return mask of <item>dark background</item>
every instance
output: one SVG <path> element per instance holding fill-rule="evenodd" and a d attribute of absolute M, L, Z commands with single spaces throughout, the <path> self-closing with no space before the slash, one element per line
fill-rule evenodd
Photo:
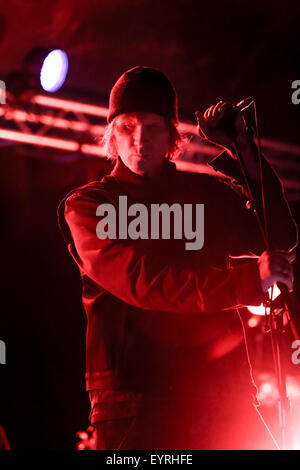
<path fill-rule="evenodd" d="M 68 52 L 70 68 L 65 87 L 87 93 L 91 103 L 108 102 L 108 94 L 115 80 L 127 69 L 136 65 L 148 65 L 161 68 L 169 77 L 178 91 L 180 116 L 193 123 L 195 108 L 203 109 L 221 99 L 237 101 L 248 95 L 254 95 L 259 110 L 263 137 L 300 147 L 299 129 L 300 107 L 291 102 L 291 83 L 300 78 L 299 62 L 300 30 L 299 22 L 300 2 L 266 1 L 227 1 L 203 2 L 187 0 L 170 2 L 127 0 L 91 1 L 59 0 L 39 2 L 35 0 L 12 0 L 0 6 L 0 71 L 4 77 L 9 71 L 21 69 L 24 56 L 32 47 L 42 45 L 58 45 Z M 85 316 L 80 301 L 81 284 L 78 272 L 62 240 L 56 221 L 56 207 L 64 195 L 72 188 L 97 178 L 109 170 L 109 164 L 103 160 L 77 155 L 65 155 L 61 153 L 22 145 L 10 145 L 0 140 L 1 260 L 2 306 L 0 320 L 0 337 L 7 345 L 7 365 L 0 365 L 0 422 L 5 427 L 13 449 L 75 449 L 75 432 L 88 426 L 89 403 L 85 392 L 84 369 Z M 299 147 L 292 159 L 287 155 L 282 156 L 278 171 L 284 182 L 295 218 L 300 221 Z M 297 302 L 299 288 L 299 268 L 296 260 L 295 271 L 295 293 Z"/>

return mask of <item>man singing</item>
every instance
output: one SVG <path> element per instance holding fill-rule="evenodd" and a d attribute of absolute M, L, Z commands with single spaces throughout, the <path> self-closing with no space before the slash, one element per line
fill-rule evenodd
<path fill-rule="evenodd" d="M 255 399 L 255 386 L 251 378 L 243 325 L 237 309 L 243 306 L 261 304 L 268 289 L 279 280 L 292 291 L 293 283 L 292 262 L 294 258 L 292 251 L 297 242 L 297 231 L 278 178 L 266 160 L 262 160 L 269 235 L 273 250 L 267 251 L 253 211 L 246 207 L 248 196 L 232 145 L 232 136 L 221 123 L 230 104 L 221 102 L 202 113 L 197 111 L 199 129 L 208 139 L 226 150 L 211 165 L 222 172 L 228 167 L 239 184 L 231 185 L 211 176 L 177 171 L 172 159 L 181 140 L 177 128 L 177 95 L 168 78 L 159 70 L 148 67 L 136 67 L 123 74 L 112 88 L 105 139 L 107 156 L 116 160 L 113 171 L 102 179 L 72 191 L 59 206 L 59 221 L 69 250 L 80 270 L 83 286 L 82 298 L 87 317 L 86 387 L 91 401 L 90 419 L 96 430 L 97 449 L 254 449 L 273 448 L 274 444 L 261 422 L 252 404 Z M 232 119 L 236 137 L 253 189 L 259 187 L 259 168 L 256 146 L 245 125 L 240 111 Z M 186 234 L 183 216 L 178 223 L 178 215 L 185 205 L 192 210 L 185 217 L 195 216 L 195 207 L 204 207 L 204 241 L 200 249 L 186 249 Z M 150 216 L 159 207 L 169 210 L 169 218 L 154 227 Z M 113 205 L 115 211 L 114 230 L 109 230 L 107 213 Z M 134 231 L 121 230 L 125 215 L 128 224 L 134 223 Z M 126 214 L 119 197 L 126 196 Z M 261 202 L 257 198 L 257 212 L 262 217 Z M 232 258 L 241 258 L 238 263 L 232 263 Z M 141 203 L 146 210 L 141 214 Z"/>

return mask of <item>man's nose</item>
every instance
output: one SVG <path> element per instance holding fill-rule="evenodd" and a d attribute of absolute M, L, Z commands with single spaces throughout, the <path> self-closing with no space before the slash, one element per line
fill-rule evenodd
<path fill-rule="evenodd" d="M 135 145 L 137 145 L 141 146 L 147 142 L 148 140 L 146 129 L 144 126 L 140 125 L 141 126 L 136 126 L 135 131 L 133 137 Z"/>

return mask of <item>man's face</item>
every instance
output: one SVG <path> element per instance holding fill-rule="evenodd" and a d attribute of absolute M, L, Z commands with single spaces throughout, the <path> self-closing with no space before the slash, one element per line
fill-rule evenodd
<path fill-rule="evenodd" d="M 116 117 L 114 133 L 116 149 L 124 164 L 133 172 L 142 176 L 154 176 L 160 172 L 165 157 L 168 151 L 170 138 L 170 134 L 165 119 L 160 115 L 144 112 L 139 112 L 135 113 L 128 113 L 120 115 Z"/>

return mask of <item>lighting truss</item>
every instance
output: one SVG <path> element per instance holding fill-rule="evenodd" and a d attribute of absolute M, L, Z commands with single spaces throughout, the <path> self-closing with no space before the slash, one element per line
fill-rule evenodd
<path fill-rule="evenodd" d="M 104 132 L 108 108 L 84 103 L 37 94 L 32 96 L 20 106 L 9 103 L 0 107 L 0 138 L 16 142 L 31 144 L 85 153 L 93 155 L 104 156 L 103 148 L 99 143 Z M 195 137 L 199 141 L 189 143 L 189 150 L 195 152 L 199 151 L 203 154 L 214 155 L 218 152 L 210 145 L 204 144 L 199 138 L 196 125 L 179 122 L 179 133 L 188 134 Z M 1 124 L 6 123 L 5 128 Z"/>
<path fill-rule="evenodd" d="M 16 102 L 12 99 L 8 99 L 6 104 L 0 105 L 0 139 L 7 141 L 51 148 L 101 157 L 105 157 L 101 139 L 105 129 L 108 107 L 98 106 L 76 101 L 58 98 L 40 94 L 30 94 L 25 101 Z M 219 154 L 219 149 L 207 144 L 199 137 L 196 125 L 185 122 L 179 122 L 179 132 L 190 137 L 187 147 L 187 154 L 192 155 L 213 156 Z M 284 164 L 286 165 L 286 160 L 282 158 L 282 154 L 289 155 L 293 160 L 293 168 L 295 164 L 299 170 L 296 157 L 300 155 L 300 147 L 285 143 L 266 139 L 262 139 L 262 146 L 272 157 L 272 161 L 279 167 Z M 179 169 L 195 171 L 202 171 L 201 166 L 205 167 L 205 172 L 214 172 L 196 158 L 189 158 L 185 155 L 175 162 Z"/>

